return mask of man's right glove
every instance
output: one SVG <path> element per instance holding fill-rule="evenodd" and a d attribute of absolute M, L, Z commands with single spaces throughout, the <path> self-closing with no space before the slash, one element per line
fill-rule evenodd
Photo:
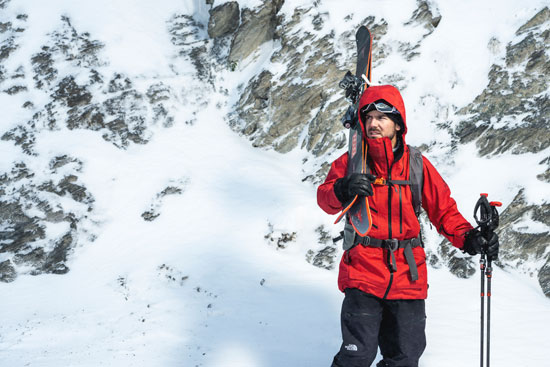
<path fill-rule="evenodd" d="M 337 180 L 334 185 L 334 192 L 339 201 L 344 205 L 346 204 L 357 195 L 362 196 L 369 196 L 373 195 L 373 189 L 372 184 L 376 178 L 374 175 L 370 174 L 352 173 L 352 174 Z"/>
<path fill-rule="evenodd" d="M 463 248 L 463 251 L 471 255 L 475 255 L 481 253 L 483 250 L 489 258 L 493 259 L 497 259 L 499 250 L 499 242 L 498 237 L 496 233 L 492 232 L 491 233 L 489 240 L 488 240 L 482 235 L 480 231 L 476 229 L 471 229 L 466 235 Z"/>

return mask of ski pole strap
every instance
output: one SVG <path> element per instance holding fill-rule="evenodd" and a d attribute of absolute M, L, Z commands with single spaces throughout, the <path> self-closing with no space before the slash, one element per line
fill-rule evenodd
<path fill-rule="evenodd" d="M 392 239 L 382 240 L 366 236 L 364 237 L 356 236 L 356 244 L 360 244 L 366 247 L 384 248 L 388 250 L 388 265 L 392 273 L 397 271 L 397 267 L 394 252 L 397 250 L 402 248 L 406 260 L 408 265 L 411 276 L 411 280 L 414 281 L 418 280 L 418 271 L 412 248 L 422 246 L 422 242 L 420 236 L 412 239 L 402 240 Z"/>

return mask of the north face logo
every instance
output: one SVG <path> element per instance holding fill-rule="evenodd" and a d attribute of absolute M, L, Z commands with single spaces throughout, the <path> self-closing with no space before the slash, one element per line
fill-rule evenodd
<path fill-rule="evenodd" d="M 349 351 L 357 351 L 358 349 L 358 347 L 354 344 L 349 344 L 344 347 L 344 348 Z"/>

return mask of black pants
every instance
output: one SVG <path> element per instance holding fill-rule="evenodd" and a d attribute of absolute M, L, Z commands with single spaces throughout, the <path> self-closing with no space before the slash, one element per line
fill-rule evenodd
<path fill-rule="evenodd" d="M 378 365 L 386 367 L 417 367 L 419 359 L 426 347 L 425 328 L 426 318 L 424 300 L 384 300 L 373 296 L 356 289 L 346 289 L 341 314 L 341 323 L 343 342 L 341 347 L 333 362 L 333 367 L 369 367 L 376 357 L 378 345 L 384 358 Z"/>

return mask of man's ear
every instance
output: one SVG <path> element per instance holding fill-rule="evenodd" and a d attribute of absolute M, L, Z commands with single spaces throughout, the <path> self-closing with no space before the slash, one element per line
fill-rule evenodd
<path fill-rule="evenodd" d="M 401 125 L 394 122 L 396 127 L 396 131 L 400 131 L 401 129 Z"/>

